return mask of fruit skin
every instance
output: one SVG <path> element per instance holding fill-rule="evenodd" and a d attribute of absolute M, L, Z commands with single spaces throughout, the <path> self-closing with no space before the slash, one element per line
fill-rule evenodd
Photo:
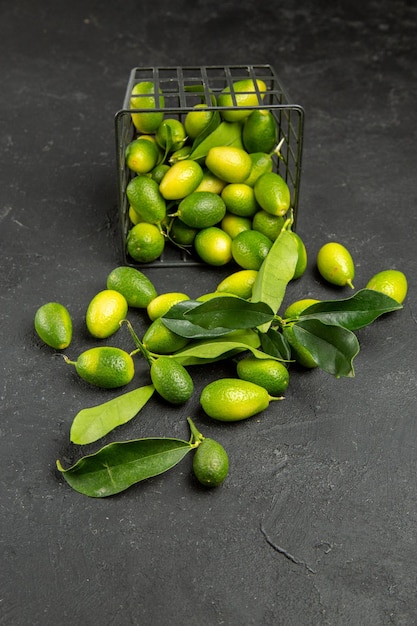
<path fill-rule="evenodd" d="M 157 318 L 149 325 L 142 339 L 142 342 L 145 348 L 149 351 L 156 354 L 163 355 L 171 354 L 185 347 L 189 343 L 189 339 L 181 337 L 166 327 L 160 318 Z"/>
<path fill-rule="evenodd" d="M 236 236 L 232 241 L 232 256 L 238 265 L 245 269 L 259 270 L 272 245 L 271 240 L 265 235 L 257 231 L 251 230 L 247 231 L 243 231 Z"/>
<path fill-rule="evenodd" d="M 275 216 L 262 209 L 257 211 L 253 217 L 252 224 L 252 228 L 260 232 L 266 236 L 272 241 L 275 241 L 279 235 L 285 222 L 285 218 L 282 216 Z"/>
<path fill-rule="evenodd" d="M 164 113 L 159 111 L 155 110 L 157 100 L 160 107 L 164 107 L 164 97 L 161 89 L 156 92 L 154 83 L 150 81 L 143 81 L 135 85 L 132 90 L 130 101 L 130 105 L 132 109 L 152 109 L 152 112 L 148 112 L 132 113 L 132 122 L 138 131 L 146 134 L 155 132 L 160 125 L 164 117 Z M 154 95 L 149 94 L 156 94 L 156 99 Z"/>
<path fill-rule="evenodd" d="M 206 167 L 216 176 L 229 183 L 243 183 L 248 177 L 252 168 L 252 161 L 248 153 L 244 150 L 240 148 L 232 146 L 217 146 L 209 149 L 205 162 Z"/>
<path fill-rule="evenodd" d="M 134 373 L 134 365 L 132 357 L 126 352 L 121 349 L 113 347 L 94 347 L 80 354 L 75 364 L 76 371 L 81 378 L 90 384 L 104 388 L 115 388 L 123 386 L 129 383 L 133 379 Z"/>
<path fill-rule="evenodd" d="M 194 248 L 200 258 L 206 263 L 213 266 L 224 266 L 232 260 L 232 240 L 229 234 L 214 225 L 210 227 L 201 229 L 197 234 L 194 241 Z"/>
<path fill-rule="evenodd" d="M 314 304 L 318 303 L 319 300 L 311 298 L 305 298 L 292 302 L 285 310 L 283 316 L 284 319 L 295 318 L 299 317 L 305 309 Z"/>
<path fill-rule="evenodd" d="M 274 117 L 270 110 L 267 109 L 253 110 L 250 115 L 245 119 L 242 131 L 242 138 L 245 149 L 250 153 L 261 152 L 270 153 L 276 145 L 277 141 L 277 125 Z"/>
<path fill-rule="evenodd" d="M 188 372 L 179 362 L 174 359 L 167 356 L 161 356 L 152 362 L 150 370 L 151 379 L 154 386 L 159 395 L 172 404 L 182 404 L 191 398 L 194 390 L 193 380 Z"/>
<path fill-rule="evenodd" d="M 150 177 L 143 175 L 139 175 L 130 180 L 126 188 L 126 194 L 130 204 L 139 217 L 141 221 L 156 224 L 162 221 L 166 215 L 166 202 L 160 192 L 158 183 Z"/>
<path fill-rule="evenodd" d="M 233 88 L 236 98 L 236 105 L 231 95 L 231 91 L 230 87 L 226 87 L 219 95 L 217 99 L 218 106 L 232 106 L 236 107 L 255 106 L 259 104 L 259 99 L 263 100 L 266 89 L 266 85 L 263 80 L 257 79 L 255 88 L 255 82 L 251 79 L 245 79 L 233 82 Z M 221 114 L 224 120 L 231 122 L 241 121 L 248 117 L 251 113 L 251 109 L 235 109 L 222 111 Z M 260 94 L 260 99 L 256 90 L 256 86 Z"/>
<path fill-rule="evenodd" d="M 237 362 L 237 371 L 238 377 L 244 380 L 252 382 L 265 388 L 270 395 L 274 396 L 278 396 L 284 393 L 288 387 L 289 383 L 289 374 L 287 368 L 281 363 L 274 359 L 258 359 L 253 356 L 249 356 L 242 359 Z"/>
<path fill-rule="evenodd" d="M 223 378 L 210 383 L 202 390 L 200 397 L 200 402 L 203 409 L 208 416 L 219 421 L 227 421 L 234 422 L 246 419 L 262 411 L 268 407 L 271 398 L 266 390 L 262 387 L 251 382 L 235 378 Z"/>
<path fill-rule="evenodd" d="M 105 289 L 95 295 L 88 305 L 86 313 L 86 323 L 88 330 L 93 337 L 100 338 L 105 338 L 109 337 L 119 329 L 119 324 L 126 316 L 128 309 L 128 305 L 126 299 L 122 294 L 115 290 L 109 289 Z"/>
<path fill-rule="evenodd" d="M 183 301 L 190 299 L 188 295 L 184 293 L 180 292 L 167 292 L 158 295 L 148 304 L 147 309 L 147 313 L 149 317 L 152 321 L 163 316 L 176 304 Z"/>
<path fill-rule="evenodd" d="M 196 450 L 193 460 L 193 472 L 199 482 L 203 485 L 209 487 L 216 487 L 223 483 L 228 474 L 229 468 L 229 461 L 227 453 L 223 446 L 214 440 L 209 438 L 204 438 Z"/>
<path fill-rule="evenodd" d="M 232 294 L 245 299 L 249 299 L 252 295 L 252 291 L 258 272 L 257 270 L 246 269 L 248 270 L 239 270 L 226 277 L 217 285 L 216 290 L 220 293 L 225 293 Z"/>
<path fill-rule="evenodd" d="M 203 178 L 203 171 L 201 167 L 196 161 L 186 159 L 177 162 L 166 172 L 159 185 L 159 190 L 162 196 L 167 200 L 181 200 L 193 192 L 201 182 Z"/>
<path fill-rule="evenodd" d="M 108 276 L 106 285 L 108 289 L 117 291 L 123 295 L 127 302 L 128 306 L 135 308 L 146 308 L 151 301 L 157 296 L 157 292 L 152 282 L 141 272 L 133 267 L 125 266 L 120 266 L 112 270 Z"/>
<path fill-rule="evenodd" d="M 307 255 L 307 251 L 304 243 L 300 236 L 296 232 L 291 232 L 291 233 L 297 244 L 298 257 L 293 277 L 293 280 L 300 278 L 304 273 L 307 267 L 308 259 Z"/>
<path fill-rule="evenodd" d="M 354 288 L 352 283 L 355 273 L 354 263 L 350 253 L 342 244 L 335 242 L 328 242 L 321 247 L 318 252 L 316 261 L 318 270 L 321 276 L 329 283 L 339 286 L 349 285 L 352 289 Z"/>
<path fill-rule="evenodd" d="M 134 172 L 138 174 L 145 174 L 152 170 L 156 165 L 159 159 L 160 154 L 157 145 L 150 141 L 143 139 L 137 139 L 128 144 L 125 153 L 126 165 Z"/>
<path fill-rule="evenodd" d="M 38 308 L 35 314 L 34 325 L 36 332 L 45 344 L 55 349 L 60 350 L 64 349 L 70 345 L 72 338 L 72 319 L 66 307 L 59 303 L 55 302 L 49 302 Z"/>
<path fill-rule="evenodd" d="M 291 199 L 290 191 L 288 186 L 284 179 L 278 174 L 274 172 L 267 172 L 259 177 L 254 184 L 254 190 L 256 199 L 261 208 L 273 215 L 280 216 L 284 216 L 290 207 Z"/>
<path fill-rule="evenodd" d="M 401 305 L 405 299 L 408 289 L 407 279 L 404 273 L 398 270 L 390 269 L 388 270 L 384 270 L 374 275 L 367 283 L 366 288 L 378 291 L 394 299 Z"/>
<path fill-rule="evenodd" d="M 157 225 L 144 222 L 139 222 L 130 229 L 127 236 L 126 245 L 128 254 L 136 261 L 143 263 L 152 262 L 160 257 L 165 247 L 165 238 Z"/>
<path fill-rule="evenodd" d="M 183 199 L 180 203 L 178 207 L 177 215 L 184 223 L 193 228 L 197 228 L 201 229 L 213 226 L 222 220 L 226 213 L 226 205 L 220 196 L 212 192 L 204 191 L 199 192 L 195 191 Z"/>

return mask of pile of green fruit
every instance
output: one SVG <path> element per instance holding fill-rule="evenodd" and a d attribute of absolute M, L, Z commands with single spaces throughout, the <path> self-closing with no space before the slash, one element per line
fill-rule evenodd
<path fill-rule="evenodd" d="M 156 96 L 153 82 L 140 82 L 133 88 L 131 106 L 143 111 L 130 114 L 137 134 L 125 148 L 125 164 L 130 172 L 130 179 L 124 191 L 127 199 L 130 225 L 126 240 L 126 250 L 129 258 L 138 263 L 152 262 L 160 257 L 168 241 L 185 250 L 194 252 L 202 261 L 214 266 L 221 266 L 233 261 L 245 269 L 258 269 L 282 227 L 292 201 L 288 184 L 276 170 L 283 139 L 277 144 L 279 132 L 274 114 L 267 108 L 257 108 L 267 92 L 266 84 L 261 80 L 246 79 L 235 82 L 233 86 L 237 103 L 234 109 L 229 87 L 212 97 L 211 107 L 200 103 L 177 119 L 155 109 L 155 98 L 158 97 L 160 106 L 164 106 L 164 96 L 161 92 Z"/>

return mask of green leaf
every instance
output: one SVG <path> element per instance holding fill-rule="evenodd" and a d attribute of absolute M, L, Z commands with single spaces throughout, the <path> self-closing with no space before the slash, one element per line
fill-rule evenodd
<path fill-rule="evenodd" d="M 99 498 L 110 496 L 121 492 L 138 482 L 160 474 L 174 467 L 193 447 L 190 442 L 172 438 L 145 438 L 128 441 L 112 443 L 102 448 L 96 453 L 82 457 L 70 468 L 64 469 L 58 459 L 57 467 L 69 485 L 75 490 L 87 496 Z"/>
<path fill-rule="evenodd" d="M 263 302 L 250 302 L 241 298 L 232 296 L 224 296 L 203 302 L 200 306 L 188 311 L 184 315 L 185 318 L 198 325 L 208 329 L 222 328 L 237 329 L 254 328 L 273 319 L 274 313 L 268 305 Z"/>
<path fill-rule="evenodd" d="M 209 330 L 191 322 L 190 320 L 185 317 L 185 313 L 201 305 L 202 303 L 198 301 L 187 300 L 176 304 L 161 318 L 162 323 L 168 328 L 180 336 L 192 339 L 216 337 L 230 333 L 230 328 L 217 328 Z"/>
<path fill-rule="evenodd" d="M 200 341 L 172 355 L 173 358 L 184 366 L 208 363 L 224 359 L 245 351 L 249 350 L 255 353 L 260 345 L 260 341 L 257 332 L 250 330 L 245 331 L 237 331 L 230 333 L 227 339 L 214 339 L 211 341 Z"/>
<path fill-rule="evenodd" d="M 320 368 L 338 378 L 343 376 L 348 377 L 354 377 L 354 372 L 352 361 L 359 351 L 359 344 L 357 338 L 354 333 L 347 329 L 337 325 L 329 325 L 315 319 L 310 319 L 297 322 L 292 325 L 293 332 L 296 339 L 301 345 L 307 349 Z"/>
<path fill-rule="evenodd" d="M 365 326 L 370 324 L 381 315 L 403 308 L 397 301 L 382 293 L 368 289 L 362 289 L 347 299 L 323 301 L 312 305 L 305 309 L 298 319 L 317 319 L 328 324 L 336 324 L 350 330 L 357 330 Z"/>
<path fill-rule="evenodd" d="M 296 241 L 291 231 L 283 229 L 273 244 L 268 254 L 262 264 L 255 281 L 252 292 L 252 302 L 263 302 L 269 305 L 274 314 L 276 314 L 283 300 L 288 282 L 293 278 L 298 258 L 298 250 Z M 270 325 L 271 321 L 258 325 L 262 332 L 266 332 Z"/>
<path fill-rule="evenodd" d="M 154 393 L 154 389 L 153 385 L 148 385 L 123 394 L 102 404 L 83 409 L 74 418 L 70 431 L 70 439 L 73 443 L 83 445 L 91 443 L 101 438 L 115 428 L 130 421 L 139 412 Z"/>
<path fill-rule="evenodd" d="M 291 360 L 291 349 L 289 344 L 281 332 L 278 331 L 270 327 L 266 333 L 260 333 L 261 346 L 264 352 L 278 359 L 287 361 Z"/>
<path fill-rule="evenodd" d="M 204 159 L 207 155 L 209 150 L 213 147 L 220 146 L 234 146 L 242 148 L 241 129 L 240 123 L 236 122 L 229 122 L 223 121 L 216 127 L 214 131 L 207 135 L 192 151 L 188 158 L 194 160 Z"/>

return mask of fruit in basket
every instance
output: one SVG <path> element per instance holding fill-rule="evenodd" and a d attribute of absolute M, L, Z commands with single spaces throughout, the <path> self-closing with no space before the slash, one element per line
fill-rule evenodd
<path fill-rule="evenodd" d="M 244 182 L 249 175 L 252 167 L 252 161 L 248 153 L 244 150 L 238 147 L 226 146 L 218 146 L 211 148 L 208 152 L 205 162 L 206 167 L 214 174 L 221 179 L 229 183 L 239 183 Z"/>
<path fill-rule="evenodd" d="M 271 241 L 275 241 L 281 231 L 285 221 L 285 218 L 281 216 L 276 216 L 271 214 L 267 212 L 262 209 L 258 210 L 253 217 L 252 224 L 252 228 L 262 233 L 268 237 Z"/>
<path fill-rule="evenodd" d="M 240 232 L 232 241 L 232 254 L 233 258 L 238 265 L 244 269 L 259 270 L 270 249 L 273 246 L 271 240 L 263 234 L 254 230 Z"/>
<path fill-rule="evenodd" d="M 127 197 L 133 209 L 139 217 L 141 221 L 156 224 L 162 221 L 166 215 L 166 201 L 160 192 L 158 183 L 149 176 L 139 175 L 130 180 L 127 186 L 126 191 Z"/>
<path fill-rule="evenodd" d="M 249 155 L 252 163 L 250 172 L 248 178 L 244 182 L 249 186 L 253 187 L 256 181 L 261 175 L 273 171 L 273 163 L 272 156 L 263 152 L 249 153 Z"/>
<path fill-rule="evenodd" d="M 250 299 L 252 294 L 252 289 L 255 281 L 258 274 L 258 270 L 252 270 L 248 269 L 246 270 L 239 270 L 224 278 L 216 287 L 216 291 L 220 293 L 229 293 L 245 299 Z"/>
<path fill-rule="evenodd" d="M 161 89 L 156 90 L 153 82 L 149 81 L 144 81 L 138 83 L 133 87 L 130 100 L 130 107 L 133 109 L 152 109 L 152 112 L 144 112 L 132 113 L 132 121 L 137 130 L 142 133 L 154 133 L 160 125 L 164 117 L 164 113 L 153 109 L 164 108 L 164 97 Z"/>
<path fill-rule="evenodd" d="M 172 219 L 172 220 L 169 226 L 169 238 L 176 244 L 183 246 L 191 246 L 193 243 L 198 230 L 187 225 L 183 222 L 177 217 Z"/>
<path fill-rule="evenodd" d="M 228 183 L 221 192 L 221 196 L 225 203 L 227 211 L 236 215 L 244 217 L 251 217 L 255 214 L 259 207 L 256 200 L 253 188 L 243 183 Z"/>
<path fill-rule="evenodd" d="M 195 161 L 187 159 L 177 162 L 170 167 L 163 177 L 160 183 L 159 190 L 162 196 L 167 200 L 180 200 L 192 193 L 201 182 L 203 178 L 203 171 L 200 165 Z"/>
<path fill-rule="evenodd" d="M 242 379 L 256 384 L 266 389 L 269 394 L 273 396 L 278 396 L 284 393 L 288 387 L 289 383 L 289 373 L 284 364 L 274 359 L 259 359 L 251 355 L 238 360 L 236 368 L 238 377 Z"/>
<path fill-rule="evenodd" d="M 75 366 L 76 371 L 81 378 L 90 384 L 104 388 L 117 388 L 128 384 L 133 378 L 135 372 L 133 359 L 129 354 L 120 348 L 103 346 L 89 349 L 79 355 L 76 361 L 71 361 L 68 357 L 64 357 L 67 363 Z"/>
<path fill-rule="evenodd" d="M 128 306 L 135 308 L 146 308 L 151 301 L 158 295 L 154 285 L 147 276 L 135 268 L 127 266 L 120 266 L 113 269 L 108 275 L 106 283 L 107 289 L 118 291 L 124 296 L 127 302 Z"/>
<path fill-rule="evenodd" d="M 212 120 L 214 114 L 213 110 L 209 110 L 206 104 L 196 104 L 194 110 L 187 113 L 184 120 L 184 125 L 186 133 L 189 139 L 193 140 L 208 127 Z"/>
<path fill-rule="evenodd" d="M 161 397 L 171 404 L 182 404 L 191 398 L 194 390 L 193 380 L 187 370 L 175 359 L 168 356 L 160 356 L 152 362 L 150 369 L 150 377 L 155 388 Z"/>
<path fill-rule="evenodd" d="M 180 120 L 173 118 L 163 119 L 156 131 L 155 137 L 158 144 L 161 148 L 169 152 L 173 152 L 182 148 L 186 140 L 186 132 L 184 126 Z"/>
<path fill-rule="evenodd" d="M 39 307 L 35 313 L 34 322 L 35 331 L 45 344 L 57 350 L 64 349 L 70 345 L 72 338 L 72 320 L 68 309 L 60 303 L 56 302 L 49 302 Z"/>
<path fill-rule="evenodd" d="M 228 474 L 229 468 L 229 461 L 227 453 L 223 446 L 213 439 L 205 437 L 198 446 L 193 459 L 193 472 L 199 482 L 203 485 L 209 487 L 215 487 L 220 485 L 224 481 Z"/>
<path fill-rule="evenodd" d="M 111 289 L 105 289 L 96 294 L 92 299 L 88 305 L 86 313 L 86 324 L 89 332 L 93 337 L 100 338 L 107 338 L 114 334 L 119 328 L 120 323 L 126 316 L 128 309 L 128 304 L 125 297 L 118 291 Z"/>
<path fill-rule="evenodd" d="M 275 172 L 268 172 L 260 176 L 256 181 L 254 185 L 254 190 L 256 199 L 261 208 L 273 215 L 280 216 L 284 216 L 290 207 L 291 201 L 290 191 L 286 182 L 280 175 Z"/>
<path fill-rule="evenodd" d="M 241 121 L 248 117 L 251 113 L 251 109 L 245 109 L 240 107 L 246 107 L 259 106 L 265 95 L 266 89 L 266 85 L 263 80 L 258 79 L 255 81 L 251 79 L 244 79 L 233 82 L 233 87 L 234 99 L 231 93 L 231 88 L 228 86 L 220 93 L 217 100 L 218 106 L 223 107 L 236 107 L 233 109 L 221 111 L 221 114 L 224 120 L 231 122 Z"/>
<path fill-rule="evenodd" d="M 317 267 L 319 272 L 324 279 L 330 283 L 339 286 L 343 286 L 347 285 L 354 289 L 352 282 L 354 278 L 355 272 L 354 262 L 350 253 L 342 244 L 335 242 L 328 242 L 319 249 L 317 256 Z"/>
<path fill-rule="evenodd" d="M 227 265 L 232 259 L 232 239 L 225 231 L 215 226 L 200 229 L 195 238 L 194 243 L 195 250 L 200 258 L 206 263 L 210 265 L 217 266 Z"/>
<path fill-rule="evenodd" d="M 193 228 L 206 228 L 214 225 L 222 220 L 226 213 L 226 207 L 224 202 L 220 196 L 212 192 L 194 192 L 182 199 L 178 207 L 177 211 L 174 215 L 180 218 L 184 223 Z"/>
<path fill-rule="evenodd" d="M 239 233 L 246 230 L 250 230 L 252 225 L 250 218 L 238 216 L 231 213 L 226 213 L 220 224 L 220 226 L 232 239 L 236 237 Z"/>
<path fill-rule="evenodd" d="M 394 299 L 400 304 L 402 304 L 407 294 L 408 288 L 407 278 L 404 273 L 398 270 L 388 269 L 389 270 L 384 270 L 374 275 L 369 281 L 365 287 L 369 289 L 378 291 Z"/>
<path fill-rule="evenodd" d="M 242 131 L 242 138 L 245 149 L 250 153 L 262 152 L 269 153 L 273 150 L 277 142 L 277 123 L 271 111 L 267 109 L 253 110 L 250 115 L 245 119 Z"/>
<path fill-rule="evenodd" d="M 159 185 L 161 182 L 166 173 L 169 171 L 170 167 L 167 163 L 159 163 L 150 173 L 153 180 Z"/>
<path fill-rule="evenodd" d="M 126 149 L 125 154 L 126 165 L 134 172 L 138 174 L 145 174 L 151 171 L 156 165 L 160 157 L 159 147 L 153 142 L 143 139 L 136 139 L 129 143 Z"/>
<path fill-rule="evenodd" d="M 208 170 L 204 170 L 203 177 L 200 183 L 194 191 L 209 191 L 215 193 L 220 194 L 227 183 L 219 178 L 213 174 Z"/>
<path fill-rule="evenodd" d="M 203 409 L 208 416 L 220 421 L 239 421 L 250 417 L 266 409 L 274 398 L 269 395 L 266 389 L 254 383 L 236 378 L 223 378 L 210 383 L 203 388 L 200 397 L 200 402 Z"/>
<path fill-rule="evenodd" d="M 126 246 L 128 254 L 136 261 L 142 263 L 147 263 L 158 259 L 161 255 L 165 246 L 165 237 L 157 225 L 146 222 L 139 222 L 130 229 L 127 236 Z"/>
<path fill-rule="evenodd" d="M 180 292 L 168 292 L 157 295 L 148 305 L 147 308 L 147 312 L 148 316 L 152 321 L 164 315 L 176 304 L 190 299 L 188 295 L 184 293 Z"/>

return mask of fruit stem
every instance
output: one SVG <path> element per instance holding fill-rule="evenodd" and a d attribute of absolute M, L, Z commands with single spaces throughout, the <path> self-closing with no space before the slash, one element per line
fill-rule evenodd
<path fill-rule="evenodd" d="M 133 356 L 139 352 L 144 356 L 150 366 L 154 360 L 153 358 L 138 337 L 135 332 L 129 320 L 125 319 L 119 323 L 120 327 L 124 322 L 128 327 L 128 329 L 137 347 L 137 349 L 131 352 L 129 356 Z"/>
<path fill-rule="evenodd" d="M 204 437 L 198 430 L 190 417 L 188 417 L 187 420 L 190 427 L 191 433 L 192 433 L 191 442 L 194 440 L 195 445 L 197 446 L 203 441 Z"/>
<path fill-rule="evenodd" d="M 351 279 L 347 279 L 346 284 L 352 289 L 354 289 L 354 286 Z"/>
<path fill-rule="evenodd" d="M 270 396 L 269 396 L 269 400 L 272 401 L 284 400 L 286 398 L 283 396 L 276 397 Z"/>
<path fill-rule="evenodd" d="M 64 359 L 67 364 L 70 364 L 75 366 L 76 364 L 76 362 L 71 360 L 65 355 L 61 355 Z"/>
<path fill-rule="evenodd" d="M 282 137 L 282 138 L 275 148 L 274 148 L 270 154 L 270 156 L 274 155 L 274 154 L 278 156 L 282 161 L 283 159 L 283 157 L 280 151 L 282 146 L 283 145 L 285 141 L 285 137 Z"/>

